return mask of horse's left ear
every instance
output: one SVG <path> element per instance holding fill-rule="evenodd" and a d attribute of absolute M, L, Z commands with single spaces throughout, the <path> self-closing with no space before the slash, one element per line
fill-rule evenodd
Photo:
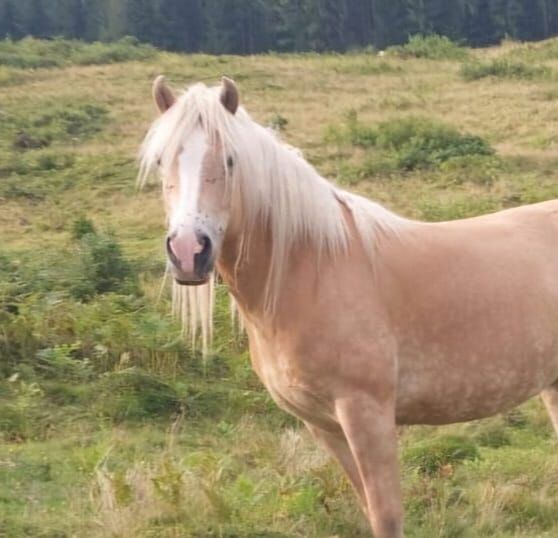
<path fill-rule="evenodd" d="M 222 86 L 220 98 L 222 104 L 230 113 L 234 115 L 238 109 L 239 103 L 239 93 L 237 88 L 234 82 L 230 79 L 226 77 L 222 77 Z"/>
<path fill-rule="evenodd" d="M 162 113 L 166 112 L 174 103 L 176 99 L 173 93 L 167 85 L 166 86 L 165 80 L 163 75 L 158 75 L 155 79 L 152 86 L 152 93 L 154 101 L 159 111 Z"/>

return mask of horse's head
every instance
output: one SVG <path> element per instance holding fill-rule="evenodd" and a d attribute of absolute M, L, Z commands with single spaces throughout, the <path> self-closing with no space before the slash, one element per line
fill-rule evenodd
<path fill-rule="evenodd" d="M 142 146 L 140 181 L 159 164 L 168 221 L 166 246 L 172 272 L 178 283 L 193 285 L 205 283 L 217 262 L 225 280 L 238 278 L 241 273 L 248 275 L 250 261 L 259 269 L 247 278 L 254 287 L 262 290 L 266 311 L 272 311 L 292 248 L 296 243 L 303 248 L 316 247 L 316 258 L 320 258 L 322 253 L 337 254 L 345 249 L 347 234 L 338 192 L 296 150 L 280 141 L 274 132 L 254 121 L 239 103 L 238 90 L 231 80 L 224 78 L 221 85 L 214 88 L 199 83 L 191 86 L 176 98 L 161 78 L 156 78 L 153 87 L 153 96 L 161 115 L 151 126 Z"/>
<path fill-rule="evenodd" d="M 153 83 L 153 97 L 162 117 L 176 115 L 176 122 L 185 121 L 190 123 L 189 128 L 185 129 L 185 136 L 169 151 L 165 147 L 162 168 L 164 197 L 168 221 L 166 244 L 167 253 L 173 275 L 178 283 L 188 285 L 198 285 L 206 282 L 218 257 L 230 217 L 231 194 L 227 179 L 234 166 L 233 156 L 226 154 L 222 141 L 210 131 L 204 122 L 210 119 L 197 115 L 193 118 L 187 118 L 181 110 L 173 110 L 181 105 L 165 84 L 162 77 L 158 77 Z M 224 78 L 218 94 L 213 93 L 217 104 L 231 118 L 236 114 L 239 102 L 238 90 L 231 80 Z M 171 116 L 170 125 L 174 124 Z"/>

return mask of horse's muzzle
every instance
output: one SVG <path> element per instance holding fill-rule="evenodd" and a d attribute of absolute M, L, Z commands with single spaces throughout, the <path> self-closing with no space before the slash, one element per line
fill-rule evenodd
<path fill-rule="evenodd" d="M 168 235 L 166 242 L 167 255 L 170 262 L 173 275 L 177 283 L 183 285 L 200 285 L 206 283 L 213 268 L 213 249 L 210 237 L 200 232 L 196 232 L 195 237 L 195 242 L 191 239 L 182 237 L 176 234 Z"/>

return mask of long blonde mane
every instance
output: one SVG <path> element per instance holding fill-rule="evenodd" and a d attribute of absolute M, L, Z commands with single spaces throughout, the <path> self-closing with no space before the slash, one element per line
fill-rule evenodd
<path fill-rule="evenodd" d="M 222 144 L 224 160 L 231 155 L 234 161 L 233 172 L 227 175 L 227 187 L 231 192 L 232 210 L 242 215 L 243 229 L 239 264 L 250 248 L 250 230 L 263 224 L 269 228 L 271 239 L 271 259 L 265 295 L 266 310 L 270 315 L 274 311 L 285 270 L 285 263 L 293 243 L 304 241 L 314 245 L 320 260 L 322 254 L 336 255 L 345 251 L 349 239 L 341 202 L 352 212 L 356 227 L 368 252 L 373 255 L 376 231 L 394 230 L 405 220 L 375 203 L 337 188 L 325 179 L 304 159 L 299 151 L 280 141 L 275 133 L 253 121 L 241 106 L 233 116 L 221 104 L 219 96 L 220 88 L 209 88 L 202 84 L 196 84 L 183 93 L 169 110 L 154 122 L 146 136 L 141 149 L 139 183 L 143 184 L 154 169 L 161 168 L 163 184 L 189 134 L 201 123 L 209 139 Z M 215 287 L 213 279 L 208 285 L 192 288 L 173 285 L 173 309 L 181 318 L 194 343 L 200 330 L 204 352 L 208 349 L 212 336 L 212 321 Z"/>

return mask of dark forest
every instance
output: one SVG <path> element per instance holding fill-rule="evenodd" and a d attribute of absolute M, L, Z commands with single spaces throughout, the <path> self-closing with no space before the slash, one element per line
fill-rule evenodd
<path fill-rule="evenodd" d="M 484 46 L 497 43 L 506 37 L 523 41 L 539 40 L 558 34 L 558 0 L 264 0 L 0 0 L 0 38 L 18 39 L 27 35 L 43 38 L 56 37 L 75 38 L 90 41 L 112 41 L 127 35 L 168 50 L 195 52 L 249 54 L 270 51 L 343 51 L 368 47 L 379 49 L 406 41 L 413 34 L 437 34 L 446 36 L 457 42 L 473 46 Z"/>

